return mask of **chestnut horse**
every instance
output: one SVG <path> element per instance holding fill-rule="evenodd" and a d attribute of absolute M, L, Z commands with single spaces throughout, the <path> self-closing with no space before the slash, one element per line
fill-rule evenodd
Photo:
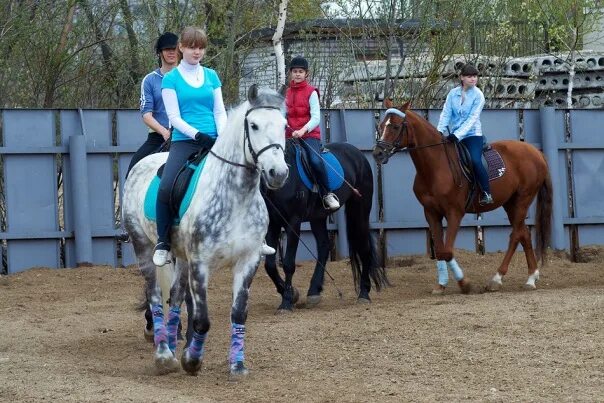
<path fill-rule="evenodd" d="M 472 185 L 462 174 L 454 143 L 448 141 L 425 119 L 409 109 L 409 102 L 395 109 L 388 99 L 384 104 L 388 109 L 379 126 L 380 139 L 373 148 L 373 155 L 378 163 L 385 164 L 392 155 L 399 151 L 408 151 L 416 170 L 416 174 L 413 189 L 417 198 L 424 208 L 424 213 L 430 229 L 435 251 L 439 281 L 434 293 L 442 293 L 448 281 L 447 265 L 464 293 L 470 292 L 470 286 L 454 257 L 453 247 L 460 223 L 465 213 L 487 212 L 502 206 L 508 215 L 512 230 L 507 251 L 502 263 L 486 288 L 493 291 L 500 289 L 503 277 L 507 272 L 512 256 L 520 242 L 525 252 L 529 276 L 524 288 L 536 289 L 535 282 L 539 279 L 538 260 L 544 263 L 551 233 L 552 199 L 552 185 L 547 163 L 542 153 L 536 147 L 524 142 L 511 140 L 494 142 L 491 147 L 499 153 L 505 165 L 505 173 L 497 179 L 492 180 L 490 185 L 494 203 L 482 206 L 478 204 L 479 192 L 475 192 L 474 199 L 467 201 Z M 533 251 L 530 232 L 525 222 L 527 211 L 536 195 L 537 200 L 535 224 L 536 246 Z M 443 217 L 447 220 L 446 237 L 443 232 Z"/>

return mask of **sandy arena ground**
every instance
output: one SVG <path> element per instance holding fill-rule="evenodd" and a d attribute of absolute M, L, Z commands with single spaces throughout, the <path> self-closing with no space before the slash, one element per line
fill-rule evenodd
<path fill-rule="evenodd" d="M 181 372 L 163 376 L 154 375 L 153 346 L 143 338 L 144 314 L 135 310 L 141 296 L 143 280 L 136 268 L 118 269 L 99 267 L 62 270 L 38 269 L 0 278 L 0 401 L 28 401 L 144 401 L 148 402 L 171 401 L 193 402 L 208 401 L 310 401 L 314 402 L 347 401 L 603 401 L 604 395 L 604 248 L 583 249 L 585 263 L 572 263 L 562 256 L 551 256 L 535 291 L 523 291 L 526 269 L 523 252 L 516 253 L 502 292 L 461 295 L 452 281 L 444 296 L 430 295 L 435 276 L 434 262 L 422 256 L 395 259 L 388 272 L 394 286 L 372 296 L 372 305 L 356 305 L 351 275 L 347 262 L 332 262 L 327 266 L 344 296 L 340 300 L 331 281 L 327 278 L 322 304 L 312 310 L 300 308 L 290 315 L 274 315 L 279 299 L 262 267 L 252 286 L 246 353 L 250 376 L 241 382 L 228 381 L 227 360 L 231 295 L 230 272 L 216 273 L 210 281 L 209 299 L 212 322 L 202 372 L 196 378 Z M 503 258 L 501 252 L 484 256 L 459 251 L 456 257 L 479 292 Z M 312 264 L 302 263 L 293 279 L 305 296 Z"/>

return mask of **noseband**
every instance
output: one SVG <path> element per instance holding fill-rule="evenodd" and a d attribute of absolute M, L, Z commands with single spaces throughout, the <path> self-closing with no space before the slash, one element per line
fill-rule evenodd
<path fill-rule="evenodd" d="M 383 152 L 387 154 L 388 158 L 397 152 L 407 148 L 401 146 L 404 135 L 409 133 L 408 132 L 406 114 L 399 110 L 395 108 L 391 108 L 386 110 L 385 115 L 394 114 L 403 118 L 402 122 L 402 126 L 397 136 L 394 141 L 390 142 L 382 140 L 376 140 L 376 147 L 383 151 Z"/>
<path fill-rule="evenodd" d="M 252 157 L 254 164 L 242 164 L 230 161 L 216 154 L 210 150 L 211 154 L 220 160 L 231 165 L 245 168 L 251 171 L 256 171 L 257 169 L 258 160 L 261 154 L 273 147 L 279 149 L 283 150 L 283 147 L 277 143 L 273 143 L 266 146 L 257 152 L 254 149 L 251 142 L 249 131 L 249 127 L 248 116 L 252 111 L 260 109 L 271 109 L 280 110 L 280 107 L 274 106 L 256 106 L 258 107 L 253 107 L 247 110 L 244 121 L 244 143 L 243 147 L 245 148 L 245 143 L 247 143 L 248 149 Z"/>
<path fill-rule="evenodd" d="M 425 145 L 409 147 L 403 147 L 401 146 L 405 133 L 408 137 L 408 125 L 406 115 L 405 113 L 395 108 L 391 108 L 385 111 L 385 115 L 394 114 L 403 118 L 402 127 L 394 141 L 390 142 L 382 140 L 376 140 L 376 147 L 383 151 L 387 156 L 389 158 L 394 154 L 400 151 L 410 151 L 430 147 L 437 146 L 446 143 L 443 141 L 437 143 Z"/>

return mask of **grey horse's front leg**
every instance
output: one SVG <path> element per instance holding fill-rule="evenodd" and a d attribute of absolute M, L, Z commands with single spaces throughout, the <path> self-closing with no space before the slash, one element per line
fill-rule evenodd
<path fill-rule="evenodd" d="M 191 338 L 187 348 L 183 352 L 181 359 L 181 365 L 186 372 L 192 375 L 196 375 L 201 368 L 204 353 L 207 334 L 210 328 L 210 323 L 207 304 L 207 288 L 209 276 L 209 270 L 208 265 L 199 261 L 189 263 L 189 288 L 193 304 L 193 310 L 188 314 L 192 316 L 192 325 Z"/>
<path fill-rule="evenodd" d="M 231 342 L 229 356 L 229 364 L 230 374 L 232 379 L 238 379 L 246 376 L 249 372 L 244 363 L 244 341 L 246 329 L 245 324 L 247 319 L 248 309 L 249 290 L 254 276 L 257 270 L 259 263 L 259 259 L 255 258 L 240 267 L 235 268 L 233 283 L 233 303 L 231 311 Z"/>

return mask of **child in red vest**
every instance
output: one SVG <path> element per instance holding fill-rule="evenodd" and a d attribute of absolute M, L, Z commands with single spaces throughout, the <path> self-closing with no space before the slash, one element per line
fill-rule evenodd
<path fill-rule="evenodd" d="M 291 79 L 286 95 L 287 118 L 288 128 L 286 132 L 286 138 L 299 138 L 302 144 L 307 150 L 313 170 L 318 181 L 319 191 L 322 196 L 325 208 L 336 211 L 340 206 L 338 199 L 333 193 L 329 192 L 328 179 L 323 159 L 321 155 L 320 111 L 319 98 L 319 91 L 308 83 L 308 61 L 299 55 L 292 59 L 289 68 Z"/>

